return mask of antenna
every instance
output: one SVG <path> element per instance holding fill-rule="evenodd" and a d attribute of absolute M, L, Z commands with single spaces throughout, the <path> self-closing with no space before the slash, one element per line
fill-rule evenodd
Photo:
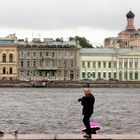
<path fill-rule="evenodd" d="M 34 33 L 32 31 L 32 41 L 34 37 Z"/>
<path fill-rule="evenodd" d="M 38 37 L 41 41 L 41 35 L 42 34 L 38 33 Z"/>

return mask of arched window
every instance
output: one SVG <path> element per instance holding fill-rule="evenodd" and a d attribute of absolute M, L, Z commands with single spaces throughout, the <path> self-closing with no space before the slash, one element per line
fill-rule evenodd
<path fill-rule="evenodd" d="M 6 54 L 3 54 L 2 57 L 2 62 L 6 62 Z"/>
<path fill-rule="evenodd" d="M 12 74 L 13 72 L 13 70 L 11 66 L 9 69 L 9 74 Z"/>
<path fill-rule="evenodd" d="M 13 62 L 13 54 L 9 54 L 9 62 Z"/>
<path fill-rule="evenodd" d="M 3 67 L 3 74 L 6 74 L 6 69 L 7 68 Z"/>

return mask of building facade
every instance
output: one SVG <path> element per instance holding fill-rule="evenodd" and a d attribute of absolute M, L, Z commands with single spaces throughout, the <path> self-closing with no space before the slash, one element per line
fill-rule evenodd
<path fill-rule="evenodd" d="M 47 40 L 47 39 L 42 42 L 38 39 L 34 39 L 31 43 L 26 40 L 20 40 L 19 39 L 17 49 L 18 47 L 18 76 L 20 80 L 74 80 L 79 79 L 80 73 L 79 59 L 80 55 L 80 45 L 75 42 L 58 42 L 51 40 Z"/>
<path fill-rule="evenodd" d="M 16 46 L 15 41 L 14 39 L 6 38 L 0 38 L 0 80 L 8 80 L 17 79 L 17 50 Z"/>
<path fill-rule="evenodd" d="M 140 48 L 115 48 L 100 48 L 86 49 L 82 48 L 80 52 L 80 59 L 81 63 L 80 74 L 80 79 L 87 79 L 96 80 L 101 79 L 108 80 L 114 78 L 112 79 L 117 79 L 121 81 L 139 81 L 140 79 Z"/>
<path fill-rule="evenodd" d="M 116 37 L 110 37 L 105 39 L 104 43 L 104 47 L 109 48 L 117 47 L 116 46 L 116 45 L 120 47 L 121 48 L 140 47 L 140 29 L 136 29 L 134 23 L 134 18 L 135 16 L 133 12 L 131 11 L 129 11 L 126 15 L 127 20 L 127 24 L 125 30 L 124 30 L 117 34 L 119 35 Z"/>

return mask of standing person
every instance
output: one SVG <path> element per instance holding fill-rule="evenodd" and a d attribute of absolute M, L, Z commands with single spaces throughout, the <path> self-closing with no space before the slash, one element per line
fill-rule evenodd
<path fill-rule="evenodd" d="M 83 107 L 82 113 L 83 117 L 83 122 L 86 128 L 86 130 L 87 130 L 85 135 L 84 136 L 84 137 L 89 138 L 91 138 L 91 133 L 90 122 L 90 118 L 93 113 L 95 99 L 93 95 L 91 93 L 89 88 L 84 88 L 84 95 L 81 99 L 77 100 L 82 102 L 81 103 Z"/>

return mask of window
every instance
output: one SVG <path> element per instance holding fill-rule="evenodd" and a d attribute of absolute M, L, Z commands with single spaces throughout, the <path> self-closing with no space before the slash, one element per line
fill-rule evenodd
<path fill-rule="evenodd" d="M 129 59 L 129 66 L 131 70 L 133 67 L 133 59 Z"/>
<path fill-rule="evenodd" d="M 85 78 L 85 72 L 82 72 L 82 78 Z"/>
<path fill-rule="evenodd" d="M 71 56 L 74 56 L 74 52 L 72 50 L 71 52 Z"/>
<path fill-rule="evenodd" d="M 6 67 L 3 67 L 3 74 L 6 74 Z"/>
<path fill-rule="evenodd" d="M 103 68 L 106 68 L 106 62 L 103 62 Z"/>
<path fill-rule="evenodd" d="M 41 53 L 40 51 L 40 57 L 44 56 L 43 55 L 42 51 Z"/>
<path fill-rule="evenodd" d="M 82 68 L 85 68 L 85 61 L 82 61 Z"/>
<path fill-rule="evenodd" d="M 117 78 L 116 72 L 114 72 L 114 78 Z"/>
<path fill-rule="evenodd" d="M 25 66 L 24 65 L 24 62 L 22 60 L 21 62 L 21 67 Z"/>
<path fill-rule="evenodd" d="M 27 52 L 27 57 L 30 57 L 30 52 Z"/>
<path fill-rule="evenodd" d="M 41 60 L 39 63 L 40 68 L 41 67 L 43 67 L 43 62 Z"/>
<path fill-rule="evenodd" d="M 119 79 L 122 80 L 122 72 L 119 72 Z"/>
<path fill-rule="evenodd" d="M 127 68 L 128 63 L 127 59 L 124 59 L 124 68 Z"/>
<path fill-rule="evenodd" d="M 27 67 L 30 67 L 30 61 L 27 61 Z"/>
<path fill-rule="evenodd" d="M 123 62 L 122 64 L 123 59 L 119 59 L 119 68 L 122 69 L 122 68 Z"/>
<path fill-rule="evenodd" d="M 126 70 L 124 73 L 124 78 L 127 82 L 128 78 L 127 80 L 127 74 L 128 74 Z"/>
<path fill-rule="evenodd" d="M 135 67 L 137 70 L 138 66 L 138 59 L 135 59 Z"/>
<path fill-rule="evenodd" d="M 61 77 L 61 71 L 58 71 L 58 77 Z"/>
<path fill-rule="evenodd" d="M 55 76 L 55 72 L 53 70 L 51 73 L 52 76 Z M 66 72 L 65 75 L 67 75 L 67 71 L 64 72 Z"/>
<path fill-rule="evenodd" d="M 111 62 L 109 62 L 108 65 L 109 68 L 111 68 Z"/>
<path fill-rule="evenodd" d="M 52 67 L 55 67 L 56 65 L 56 61 L 54 60 L 52 60 Z"/>
<path fill-rule="evenodd" d="M 48 68 L 50 64 L 47 60 L 45 63 L 46 68 L 47 66 Z M 60 68 L 60 65 L 59 66 Z"/>
<path fill-rule="evenodd" d="M 109 80 L 111 77 L 111 72 L 109 72 L 109 76 L 108 74 Z"/>
<path fill-rule="evenodd" d="M 6 62 L 6 54 L 3 54 L 2 57 L 2 62 Z"/>
<path fill-rule="evenodd" d="M 42 76 L 42 72 L 40 70 L 39 75 L 40 76 Z"/>
<path fill-rule="evenodd" d="M 33 72 L 33 76 L 36 76 L 36 74 L 34 70 Z"/>
<path fill-rule="evenodd" d="M 101 68 L 101 62 L 98 62 L 98 68 Z"/>
<path fill-rule="evenodd" d="M 68 52 L 66 52 L 65 51 L 64 56 L 68 56 Z"/>
<path fill-rule="evenodd" d="M 103 78 L 106 78 L 106 72 L 103 72 Z"/>
<path fill-rule="evenodd" d="M 9 54 L 9 62 L 13 62 L 13 54 Z"/>
<path fill-rule="evenodd" d="M 46 52 L 46 56 L 49 56 L 49 52 Z"/>
<path fill-rule="evenodd" d="M 72 59 L 71 62 L 71 67 L 74 67 L 74 64 Z"/>
<path fill-rule="evenodd" d="M 9 74 L 12 74 L 13 72 L 13 70 L 11 66 L 9 69 Z"/>
<path fill-rule="evenodd" d="M 36 52 L 33 52 L 33 57 L 36 57 Z"/>
<path fill-rule="evenodd" d="M 21 52 L 20 55 L 22 59 L 24 56 L 24 52 Z"/>
<path fill-rule="evenodd" d="M 98 73 L 98 77 L 100 80 L 101 76 L 101 73 L 99 71 Z"/>
<path fill-rule="evenodd" d="M 27 76 L 30 76 L 30 72 L 28 70 L 27 72 Z"/>
<path fill-rule="evenodd" d="M 114 62 L 114 68 L 117 68 L 117 62 Z"/>
<path fill-rule="evenodd" d="M 95 78 L 95 72 L 93 72 L 93 78 Z"/>
<path fill-rule="evenodd" d="M 87 67 L 90 68 L 90 61 L 87 62 Z"/>
<path fill-rule="evenodd" d="M 134 73 L 130 72 L 130 80 L 133 80 L 133 74 Z"/>
<path fill-rule="evenodd" d="M 48 76 L 48 71 L 45 71 L 45 76 Z"/>
<path fill-rule="evenodd" d="M 64 60 L 64 62 L 63 66 L 66 67 L 67 67 L 68 63 L 67 60 Z"/>
<path fill-rule="evenodd" d="M 138 72 L 135 72 L 135 80 L 138 80 Z"/>
<path fill-rule="evenodd" d="M 96 64 L 97 63 L 93 62 L 93 68 L 96 68 Z"/>
<path fill-rule="evenodd" d="M 60 59 L 59 61 L 58 59 L 58 67 L 59 67 L 63 66 L 60 64 L 62 64 Z"/>
<path fill-rule="evenodd" d="M 88 79 L 89 78 L 90 78 L 91 75 L 89 71 L 87 74 Z"/>
<path fill-rule="evenodd" d="M 52 52 L 52 57 L 55 57 L 55 52 Z"/>
<path fill-rule="evenodd" d="M 36 67 L 36 61 L 33 61 L 33 67 Z"/>

